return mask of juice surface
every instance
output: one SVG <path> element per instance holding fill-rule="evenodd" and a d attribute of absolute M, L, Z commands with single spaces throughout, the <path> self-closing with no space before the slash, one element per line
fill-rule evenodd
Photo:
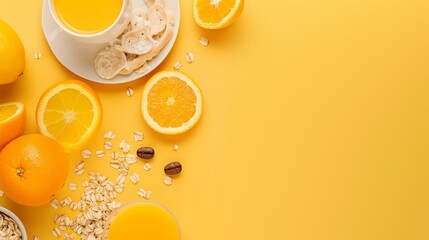
<path fill-rule="evenodd" d="M 156 240 L 180 240 L 180 235 L 177 223 L 171 215 L 163 208 L 155 204 L 146 202 L 137 202 L 124 207 L 118 212 L 110 226 L 109 235 L 108 239 L 111 240 L 135 239 Z"/>
<path fill-rule="evenodd" d="M 119 15 L 121 11 L 123 0 L 53 0 L 55 11 L 62 24 L 72 31 L 81 34 L 91 34 L 100 32 L 112 25 Z"/>

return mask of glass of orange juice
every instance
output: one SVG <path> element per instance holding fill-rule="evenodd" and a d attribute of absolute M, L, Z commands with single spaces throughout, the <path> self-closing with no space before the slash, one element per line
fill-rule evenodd
<path fill-rule="evenodd" d="M 125 204 L 111 214 L 107 220 L 104 233 L 103 240 L 145 239 L 150 240 L 181 240 L 181 235 L 178 223 L 176 219 L 168 209 L 158 203 L 147 200 L 137 200 Z"/>
<path fill-rule="evenodd" d="M 89 43 L 105 43 L 114 39 L 123 32 L 128 23 L 132 9 L 131 0 L 47 0 L 50 13 L 54 21 L 59 27 L 63 31 L 70 36 L 81 41 Z"/>

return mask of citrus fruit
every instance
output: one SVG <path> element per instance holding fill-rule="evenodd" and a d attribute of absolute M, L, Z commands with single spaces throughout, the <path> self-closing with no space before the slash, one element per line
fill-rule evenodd
<path fill-rule="evenodd" d="M 200 27 L 208 29 L 220 29 L 228 26 L 235 22 L 240 16 L 243 10 L 244 6 L 244 0 L 194 0 L 193 5 L 193 15 L 196 22 Z"/>
<path fill-rule="evenodd" d="M 12 102 L 0 104 L 0 150 L 9 142 L 22 134 L 24 129 L 26 115 L 25 108 L 23 104 L 19 102 Z"/>
<path fill-rule="evenodd" d="M 162 71 L 152 76 L 144 87 L 142 97 L 142 112 L 145 120 L 151 128 L 158 132 L 165 134 L 176 134 L 184 132 L 188 130 L 197 123 L 202 113 L 203 101 L 201 92 L 198 86 L 191 78 L 183 73 L 176 71 Z"/>
<path fill-rule="evenodd" d="M 41 97 L 37 106 L 36 115 L 37 124 L 41 133 L 58 141 L 67 152 L 79 149 L 91 139 L 98 129 L 100 125 L 102 117 L 102 108 L 98 97 L 92 88 L 83 82 L 76 80 L 67 80 L 56 84 L 47 89 Z"/>
<path fill-rule="evenodd" d="M 21 76 L 25 67 L 25 53 L 23 45 L 18 35 L 7 23 L 0 19 L 0 81 L 0 85 L 10 83 L 16 80 L 20 76 Z"/>
<path fill-rule="evenodd" d="M 17 203 L 27 206 L 38 206 L 49 202 L 52 197 L 64 184 L 66 180 L 68 172 L 68 159 L 63 149 L 58 142 L 41 134 L 30 134 L 18 137 L 5 146 L 0 153 L 0 189 L 12 200 Z"/>

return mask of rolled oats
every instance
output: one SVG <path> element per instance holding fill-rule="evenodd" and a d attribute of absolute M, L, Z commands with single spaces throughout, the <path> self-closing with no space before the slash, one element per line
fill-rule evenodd
<path fill-rule="evenodd" d="M 38 60 L 41 59 L 42 55 L 39 51 L 38 53 L 34 53 L 34 58 Z"/>
<path fill-rule="evenodd" d="M 130 144 L 129 144 L 124 140 L 122 140 L 119 145 L 119 147 L 122 151 L 123 153 L 127 153 L 129 152 L 131 147 Z"/>
<path fill-rule="evenodd" d="M 95 153 L 98 158 L 100 158 L 104 157 L 105 153 L 104 154 L 104 150 L 97 150 L 96 153 Z"/>
<path fill-rule="evenodd" d="M 57 227 L 53 229 L 52 232 L 54 236 L 58 238 L 58 236 L 59 238 L 61 234 L 61 230 Z"/>
<path fill-rule="evenodd" d="M 72 201 L 73 200 L 69 197 L 68 197 L 64 199 L 60 202 L 60 205 L 63 207 L 69 205 L 70 205 L 70 204 Z"/>
<path fill-rule="evenodd" d="M 187 52 L 186 57 L 185 57 L 187 62 L 189 63 L 193 63 L 194 61 L 194 54 L 190 52 Z"/>
<path fill-rule="evenodd" d="M 55 198 L 50 201 L 51 206 L 55 209 L 58 209 L 59 205 L 60 207 L 60 202 Z"/>
<path fill-rule="evenodd" d="M 179 145 L 178 144 L 174 144 L 173 146 L 173 150 L 176 151 L 179 149 Z"/>
<path fill-rule="evenodd" d="M 133 164 L 137 162 L 137 156 L 133 154 L 127 154 L 125 158 L 126 162 L 129 164 Z"/>
<path fill-rule="evenodd" d="M 72 192 L 73 191 L 77 190 L 77 184 L 73 183 L 71 183 L 69 184 L 69 188 Z"/>
<path fill-rule="evenodd" d="M 129 88 L 128 86 L 127 91 L 126 93 L 128 97 L 130 97 L 134 94 L 134 90 L 130 87 Z"/>
<path fill-rule="evenodd" d="M 110 141 L 106 141 L 105 143 L 104 141 L 104 147 L 107 151 L 108 150 L 112 149 L 113 145 Z"/>
<path fill-rule="evenodd" d="M 103 137 L 104 139 L 108 139 L 112 140 L 114 139 L 116 135 L 115 134 L 112 130 L 107 131 L 106 133 L 104 133 Z"/>
<path fill-rule="evenodd" d="M 209 40 L 205 37 L 203 36 L 201 37 L 200 37 L 199 41 L 201 45 L 206 46 L 210 45 L 209 44 Z"/>
<path fill-rule="evenodd" d="M 172 178 L 168 176 L 164 176 L 163 178 L 163 182 L 165 185 L 170 186 L 172 183 Z"/>
<path fill-rule="evenodd" d="M 140 177 L 138 173 L 135 172 L 130 175 L 130 180 L 133 184 L 137 184 L 140 180 Z"/>
<path fill-rule="evenodd" d="M 142 141 L 144 138 L 144 134 L 142 132 L 138 131 L 134 131 L 133 136 L 135 142 Z"/>
<path fill-rule="evenodd" d="M 152 167 L 151 166 L 149 163 L 144 163 L 143 168 L 145 168 L 143 169 L 147 171 L 151 170 Z"/>
<path fill-rule="evenodd" d="M 119 158 L 119 154 L 115 151 L 111 153 L 111 157 L 113 160 L 117 160 Z"/>
<path fill-rule="evenodd" d="M 141 189 L 138 189 L 137 194 L 139 196 L 146 199 L 150 199 L 151 195 L 151 191 L 149 190 L 144 190 L 143 188 L 139 188 Z"/>
<path fill-rule="evenodd" d="M 0 213 L 0 239 L 11 240 L 15 240 L 22 239 L 22 234 L 17 224 L 11 217 L 6 214 L 2 213 Z"/>
<path fill-rule="evenodd" d="M 176 70 L 178 70 L 182 67 L 182 63 L 179 61 L 177 61 L 174 66 L 175 71 Z"/>
<path fill-rule="evenodd" d="M 76 162 L 76 167 L 74 171 L 76 175 L 82 175 L 84 171 L 84 164 L 85 164 L 83 160 L 79 161 L 77 164 Z"/>
<path fill-rule="evenodd" d="M 82 151 L 81 154 L 81 155 L 83 159 L 87 159 L 91 157 L 91 151 L 87 149 L 86 149 Z"/>

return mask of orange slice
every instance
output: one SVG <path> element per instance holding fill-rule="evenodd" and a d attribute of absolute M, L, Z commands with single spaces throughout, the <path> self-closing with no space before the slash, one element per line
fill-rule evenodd
<path fill-rule="evenodd" d="M 144 119 L 151 128 L 158 132 L 165 134 L 178 134 L 187 131 L 197 123 L 202 113 L 203 101 L 201 92 L 198 86 L 190 77 L 183 73 L 176 71 L 161 71 L 153 76 L 144 87 L 142 97 L 142 111 Z"/>
<path fill-rule="evenodd" d="M 0 104 L 0 150 L 9 142 L 22 134 L 24 129 L 25 123 L 25 116 L 26 118 L 25 109 L 23 103 L 17 102 L 11 102 L 7 103 Z"/>
<path fill-rule="evenodd" d="M 100 125 L 102 117 L 102 108 L 98 97 L 91 87 L 81 81 L 73 80 L 69 80 L 58 83 L 46 90 L 40 99 L 37 107 L 36 118 L 37 124 L 41 133 L 58 141 L 67 152 L 76 150 L 85 145 L 90 138 L 96 133 Z"/>
<path fill-rule="evenodd" d="M 236 21 L 242 13 L 244 5 L 244 0 L 194 0 L 193 5 L 193 15 L 196 23 L 200 26 L 207 29 L 218 29 L 226 27 L 230 25 Z"/>

